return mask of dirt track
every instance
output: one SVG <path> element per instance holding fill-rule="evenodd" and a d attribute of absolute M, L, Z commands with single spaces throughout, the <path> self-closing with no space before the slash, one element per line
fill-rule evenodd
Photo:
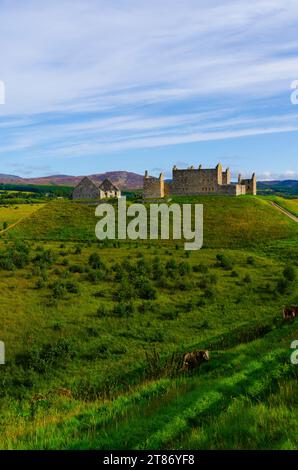
<path fill-rule="evenodd" d="M 295 221 L 296 222 L 298 222 L 298 218 L 293 214 L 287 210 L 282 207 L 278 204 L 276 202 L 272 201 L 271 204 L 281 212 L 291 219 Z"/>

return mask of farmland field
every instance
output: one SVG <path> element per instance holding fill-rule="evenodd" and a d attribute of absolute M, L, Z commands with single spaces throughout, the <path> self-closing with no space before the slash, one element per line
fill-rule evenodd
<path fill-rule="evenodd" d="M 198 251 L 185 252 L 181 241 L 98 242 L 95 237 L 95 207 L 61 200 L 42 205 L 22 216 L 20 222 L 3 233 L 0 239 L 0 258 L 1 314 L 0 339 L 6 346 L 6 364 L 0 367 L 1 449 L 298 449 L 297 385 L 298 367 L 291 363 L 291 343 L 298 338 L 298 321 L 283 322 L 281 312 L 286 304 L 298 305 L 297 277 L 298 265 L 298 225 L 271 206 L 267 198 L 239 197 L 209 197 L 175 198 L 174 202 L 196 202 L 204 204 L 204 248 Z M 192 373 L 181 373 L 182 353 L 202 348 L 209 348 L 211 360 Z M 9 207 L 5 216 L 0 215 L 0 221 L 13 223 L 14 209 Z"/>

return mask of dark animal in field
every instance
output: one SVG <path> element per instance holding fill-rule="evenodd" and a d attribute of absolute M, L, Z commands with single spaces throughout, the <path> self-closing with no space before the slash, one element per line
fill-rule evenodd
<path fill-rule="evenodd" d="M 186 353 L 183 357 L 183 363 L 182 370 L 185 371 L 189 371 L 194 369 L 198 367 L 202 363 L 209 360 L 210 359 L 209 352 L 208 350 L 198 350 L 200 351 L 189 352 L 191 353 Z"/>
<path fill-rule="evenodd" d="M 298 314 L 298 306 L 291 306 L 289 307 L 285 307 L 283 310 L 283 318 L 286 320 L 290 319 L 294 319 Z"/>

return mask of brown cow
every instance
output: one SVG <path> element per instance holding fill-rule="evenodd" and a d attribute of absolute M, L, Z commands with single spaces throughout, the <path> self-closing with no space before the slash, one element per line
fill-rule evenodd
<path fill-rule="evenodd" d="M 289 307 L 285 307 L 283 310 L 283 317 L 285 320 L 294 319 L 298 314 L 298 307 L 296 306 L 291 306 Z"/>
<path fill-rule="evenodd" d="M 186 353 L 183 357 L 183 363 L 182 370 L 185 371 L 189 371 L 194 369 L 199 366 L 202 362 L 207 361 L 210 359 L 209 352 L 208 350 L 198 350 L 200 351 L 195 351 L 190 353 Z"/>

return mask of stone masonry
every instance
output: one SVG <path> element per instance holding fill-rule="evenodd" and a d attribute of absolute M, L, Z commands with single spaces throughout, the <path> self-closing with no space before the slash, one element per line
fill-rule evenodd
<path fill-rule="evenodd" d="M 119 188 L 108 179 L 106 179 L 101 183 L 94 182 L 93 180 L 88 177 L 84 177 L 80 182 L 74 189 L 72 193 L 72 199 L 93 199 L 116 198 L 121 198 L 121 192 Z"/>
<path fill-rule="evenodd" d="M 257 195 L 257 186 L 255 172 L 250 179 L 244 179 L 239 175 L 237 183 L 231 183 L 231 173 L 228 167 L 224 172 L 220 162 L 215 168 L 209 169 L 203 169 L 201 165 L 198 168 L 190 167 L 186 169 L 179 169 L 174 165 L 172 175 L 172 182 L 168 185 L 164 180 L 164 176 L 162 172 L 158 178 L 150 176 L 146 170 L 144 180 L 144 198 L 162 198 L 169 194 L 181 196 L 198 195 L 214 195 L 214 194 L 235 196 L 248 194 Z"/>

